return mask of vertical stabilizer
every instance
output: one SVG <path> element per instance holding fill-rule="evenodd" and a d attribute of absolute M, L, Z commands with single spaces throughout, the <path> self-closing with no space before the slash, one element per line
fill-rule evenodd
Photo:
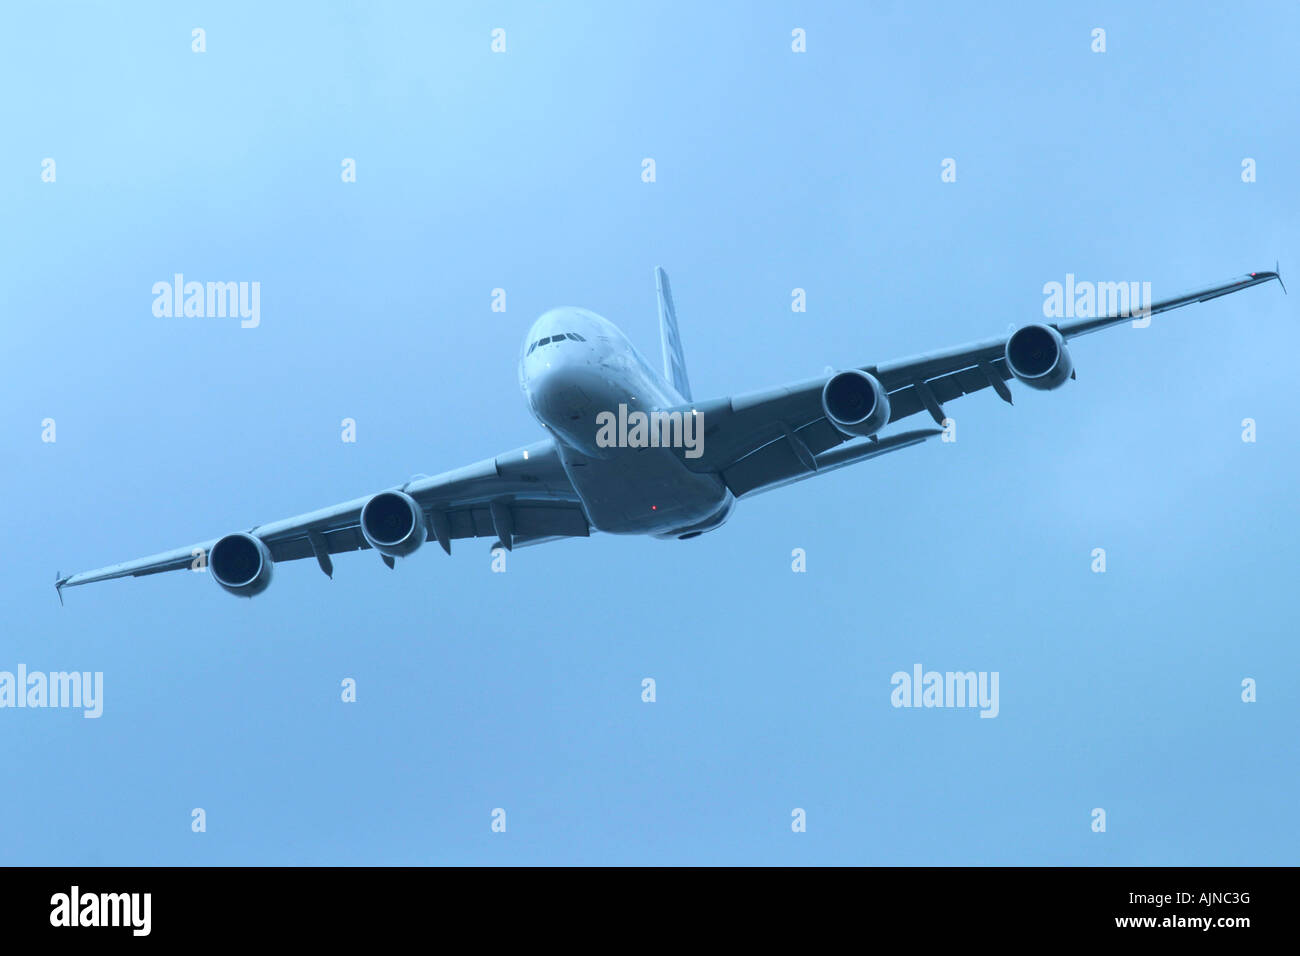
<path fill-rule="evenodd" d="M 692 399 L 686 368 L 675 308 L 668 277 L 662 267 L 656 267 L 655 271 L 662 345 L 664 360 L 664 374 L 667 381 L 687 400 Z"/>

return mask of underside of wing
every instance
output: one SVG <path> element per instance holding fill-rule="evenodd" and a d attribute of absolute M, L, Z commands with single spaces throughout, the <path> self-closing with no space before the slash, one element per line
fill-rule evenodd
<path fill-rule="evenodd" d="M 441 509 L 437 512 L 446 520 L 446 542 L 475 538 L 496 538 L 503 546 L 518 547 L 543 539 L 551 540 L 566 537 L 585 537 L 590 535 L 590 525 L 581 507 L 575 502 L 545 500 L 537 501 L 503 497 L 497 501 L 497 516 L 489 503 Z M 349 525 L 333 530 L 319 532 L 323 553 L 330 554 L 372 549 L 362 531 L 358 520 Z M 317 550 L 307 532 L 297 535 L 282 535 L 269 544 L 274 561 L 280 562 L 316 556 Z M 426 509 L 426 533 L 423 540 L 443 543 L 435 529 L 436 521 Z M 505 514 L 505 521 L 498 527 L 501 514 Z"/>
<path fill-rule="evenodd" d="M 790 442 L 778 440 L 745 457 L 723 473 L 724 481 L 737 498 L 781 487 L 894 451 L 921 443 L 928 438 L 942 433 L 940 429 L 920 429 L 899 433 L 876 440 L 857 441 L 815 456 L 812 461 L 813 468 L 793 450 Z"/>
<path fill-rule="evenodd" d="M 933 378 L 919 378 L 911 384 L 898 387 L 888 393 L 891 410 L 889 421 L 893 422 L 927 410 L 938 424 L 942 424 L 945 417 L 943 404 L 992 386 L 1008 405 L 1013 401 L 1006 382 L 1013 378 L 1004 358 L 999 357 Z"/>

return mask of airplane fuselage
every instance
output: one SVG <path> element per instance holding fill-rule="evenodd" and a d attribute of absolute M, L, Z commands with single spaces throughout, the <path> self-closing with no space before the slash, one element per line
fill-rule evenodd
<path fill-rule="evenodd" d="M 566 307 L 547 311 L 534 323 L 523 345 L 519 366 L 520 384 L 534 417 L 554 436 L 561 462 L 595 529 L 614 534 L 648 534 L 666 537 L 686 537 L 722 525 L 734 506 L 734 497 L 717 474 L 689 470 L 681 448 L 605 446 L 599 445 L 597 416 L 604 411 L 617 416 L 624 405 L 627 414 L 682 407 L 687 401 L 648 364 L 623 333 L 613 323 L 585 309 Z"/>

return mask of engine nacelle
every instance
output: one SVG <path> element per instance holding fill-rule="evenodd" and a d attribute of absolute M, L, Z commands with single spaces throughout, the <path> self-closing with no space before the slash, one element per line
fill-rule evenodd
<path fill-rule="evenodd" d="M 228 592 L 240 597 L 251 597 L 262 592 L 269 586 L 272 577 L 273 561 L 269 548 L 261 539 L 246 533 L 234 533 L 220 538 L 212 547 L 208 556 L 208 570 L 217 584 Z"/>
<path fill-rule="evenodd" d="M 363 535 L 370 546 L 381 554 L 391 557 L 404 557 L 415 551 L 428 538 L 423 510 L 415 500 L 403 492 L 390 491 L 376 494 L 363 506 L 360 516 L 360 527 Z"/>
<path fill-rule="evenodd" d="M 825 384 L 822 395 L 823 408 L 829 421 L 844 434 L 852 436 L 871 436 L 889 423 L 891 410 L 887 394 L 882 384 L 871 374 L 857 370 L 848 370 L 834 374 Z"/>
<path fill-rule="evenodd" d="M 1032 324 L 1016 330 L 1007 341 L 1005 356 L 1008 368 L 1016 379 L 1035 389 L 1050 390 L 1061 386 L 1073 373 L 1073 364 L 1064 339 L 1058 331 L 1046 325 Z"/>

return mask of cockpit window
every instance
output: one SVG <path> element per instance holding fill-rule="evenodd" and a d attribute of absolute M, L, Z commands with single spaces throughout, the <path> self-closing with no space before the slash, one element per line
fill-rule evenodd
<path fill-rule="evenodd" d="M 577 333 L 570 332 L 542 338 L 529 346 L 525 354 L 530 355 L 536 349 L 542 346 L 559 343 L 567 339 L 580 342 L 585 342 L 586 338 Z"/>

